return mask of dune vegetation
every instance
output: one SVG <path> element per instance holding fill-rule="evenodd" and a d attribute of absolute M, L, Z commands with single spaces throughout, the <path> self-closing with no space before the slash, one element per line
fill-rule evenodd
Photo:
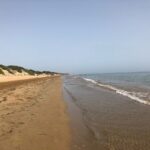
<path fill-rule="evenodd" d="M 58 74 L 59 73 L 48 71 L 37 71 L 30 69 L 25 68 L 23 67 L 12 65 L 7 66 L 3 65 L 0 65 L 0 73 L 1 75 L 5 75 L 5 72 L 3 71 L 7 71 L 8 73 L 13 75 L 14 74 L 15 76 L 15 73 L 21 73 L 19 74 L 24 73 L 25 73 L 29 75 L 39 75 L 43 74 L 50 75 Z"/>

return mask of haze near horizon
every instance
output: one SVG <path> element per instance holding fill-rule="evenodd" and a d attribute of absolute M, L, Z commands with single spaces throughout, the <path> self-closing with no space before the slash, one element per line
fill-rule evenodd
<path fill-rule="evenodd" d="M 146 0 L 128 0 L 124 1 L 116 0 L 78 0 L 74 1 L 64 0 L 46 1 L 24 0 L 18 1 L 4 0 L 6 1 L 0 1 L 0 48 L 1 64 L 10 65 L 17 65 L 40 70 L 48 70 L 61 72 L 78 73 L 94 73 L 117 72 L 123 72 L 150 71 L 150 46 L 149 42 L 150 36 L 150 1 Z"/>

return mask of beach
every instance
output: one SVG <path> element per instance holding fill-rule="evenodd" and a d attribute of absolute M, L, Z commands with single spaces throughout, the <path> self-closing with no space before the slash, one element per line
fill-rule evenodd
<path fill-rule="evenodd" d="M 28 75 L 20 76 L 13 75 L 11 76 L 0 76 L 0 83 L 3 83 L 16 81 L 20 81 L 27 80 L 25 81 L 33 79 L 38 79 L 42 78 L 47 77 L 47 75 L 43 75 L 35 76 Z"/>
<path fill-rule="evenodd" d="M 19 81 L 14 80 L 12 81 L 0 83 L 0 150 L 61 150 L 69 150 L 70 144 L 70 131 L 69 120 L 68 116 L 66 112 L 66 104 L 64 103 L 62 91 L 62 82 L 61 77 L 57 76 L 55 77 L 47 77 L 22 79 L 22 81 L 20 77 Z"/>
<path fill-rule="evenodd" d="M 118 94 L 111 90 L 98 86 L 79 77 L 67 75 L 65 76 L 51 76 L 36 78 L 32 78 L 3 82 L 0 83 L 0 144 L 0 150 L 51 150 L 122 150 L 150 150 L 150 106 L 138 102 L 133 100 L 128 97 Z"/>
<path fill-rule="evenodd" d="M 44 0 L 0 0 L 0 87 L 0 150 L 150 150 L 150 0 Z"/>
<path fill-rule="evenodd" d="M 72 146 L 71 150 L 149 150 L 150 148 L 150 106 L 133 100 L 128 97 L 118 94 L 113 91 L 106 88 L 101 87 L 91 82 L 88 82 L 81 78 L 76 76 L 65 76 L 64 79 L 64 94 L 65 100 L 68 105 L 68 111 L 70 116 L 71 122 L 73 139 L 72 140 Z"/>

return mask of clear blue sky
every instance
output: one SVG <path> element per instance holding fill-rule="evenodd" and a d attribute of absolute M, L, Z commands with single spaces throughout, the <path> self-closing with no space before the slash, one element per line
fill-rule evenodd
<path fill-rule="evenodd" d="M 8 0 L 0 0 L 0 63 L 8 65 L 11 64 L 19 65 L 30 68 L 37 69 L 76 73 L 109 72 L 143 71 L 150 71 L 150 0 Z"/>

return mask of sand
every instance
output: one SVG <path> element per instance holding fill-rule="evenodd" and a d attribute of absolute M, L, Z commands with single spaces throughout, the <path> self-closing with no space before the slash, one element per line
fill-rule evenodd
<path fill-rule="evenodd" d="M 46 78 L 22 80 L 10 82 L 0 83 L 0 150 L 61 150 L 70 150 L 70 131 L 68 115 L 66 113 L 66 106 L 63 100 L 62 92 L 61 83 L 62 82 L 60 77 L 44 77 Z"/>
<path fill-rule="evenodd" d="M 43 75 L 35 76 L 27 75 L 21 76 L 13 75 L 11 76 L 0 76 L 0 83 L 8 82 L 15 81 L 21 81 L 19 80 L 23 81 L 22 80 L 34 79 L 46 77 L 49 75 Z"/>
<path fill-rule="evenodd" d="M 74 78 L 70 76 L 66 76 L 64 79 L 64 88 L 62 92 L 62 82 L 61 77 L 54 77 L 32 78 L 23 80 L 4 82 L 0 83 L 0 150 L 150 150 L 150 107 L 147 105 L 141 104 L 107 89 L 96 86 L 79 78 Z"/>

